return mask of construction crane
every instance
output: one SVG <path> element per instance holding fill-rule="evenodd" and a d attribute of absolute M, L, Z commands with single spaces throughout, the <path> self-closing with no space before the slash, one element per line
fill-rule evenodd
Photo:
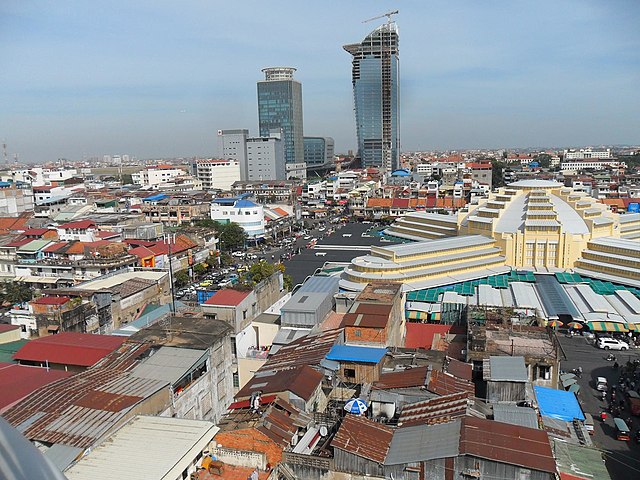
<path fill-rule="evenodd" d="M 393 11 L 390 11 L 384 14 L 365 20 L 361 23 L 367 23 L 385 17 L 387 17 L 387 23 L 391 23 L 392 21 L 391 16 L 394 15 L 398 14 L 400 12 L 397 10 Z"/>

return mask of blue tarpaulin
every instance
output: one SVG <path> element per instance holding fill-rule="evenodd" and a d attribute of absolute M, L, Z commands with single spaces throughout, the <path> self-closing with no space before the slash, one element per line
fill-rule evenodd
<path fill-rule="evenodd" d="M 565 421 L 573 421 L 574 419 L 583 420 L 585 419 L 584 415 L 574 392 L 553 389 L 539 386 L 535 386 L 534 388 L 541 415 Z"/>
<path fill-rule="evenodd" d="M 334 345 L 330 351 L 326 356 L 326 360 L 357 362 L 377 364 L 386 354 L 386 348 L 363 347 L 346 345 Z"/>

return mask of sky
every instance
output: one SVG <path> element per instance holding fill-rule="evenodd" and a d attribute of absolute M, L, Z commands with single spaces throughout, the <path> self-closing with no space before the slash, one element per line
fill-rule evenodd
<path fill-rule="evenodd" d="M 334 137 L 337 153 L 356 148 L 350 58 L 341 45 L 358 42 L 385 19 L 362 21 L 395 9 L 400 39 L 400 117 L 402 150 L 640 144 L 640 0 L 408 0 L 404 1 L 206 0 L 100 0 L 1 0 L 0 5 L 0 141 L 6 141 L 9 155 L 18 154 L 21 162 L 38 163 L 64 158 L 75 160 L 107 154 L 127 154 L 141 158 L 217 156 L 217 129 L 247 128 L 257 137 L 256 82 L 264 77 L 260 69 L 271 66 L 297 67 L 296 79 L 303 83 L 304 135 Z"/>

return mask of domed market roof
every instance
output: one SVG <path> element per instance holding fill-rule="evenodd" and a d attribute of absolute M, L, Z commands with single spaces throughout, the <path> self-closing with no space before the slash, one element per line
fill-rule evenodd
<path fill-rule="evenodd" d="M 545 180 L 531 179 L 526 180 L 521 180 L 514 182 L 508 184 L 509 187 L 522 188 L 538 188 L 542 189 L 549 188 L 560 188 L 564 186 L 563 184 L 555 181 Z"/>

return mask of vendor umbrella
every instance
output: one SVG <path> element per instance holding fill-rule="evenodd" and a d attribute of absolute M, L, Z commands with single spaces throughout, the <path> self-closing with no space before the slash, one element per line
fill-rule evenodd
<path fill-rule="evenodd" d="M 584 328 L 584 325 L 582 323 L 578 322 L 571 322 L 567 325 L 571 328 L 576 329 L 580 329 Z"/>
<path fill-rule="evenodd" d="M 350 400 L 345 404 L 344 410 L 350 413 L 360 415 L 364 413 L 368 408 L 365 402 L 358 398 L 354 398 Z"/>
<path fill-rule="evenodd" d="M 560 327 L 564 325 L 563 322 L 562 322 L 558 320 L 552 320 L 547 323 L 548 326 L 553 328 Z"/>

